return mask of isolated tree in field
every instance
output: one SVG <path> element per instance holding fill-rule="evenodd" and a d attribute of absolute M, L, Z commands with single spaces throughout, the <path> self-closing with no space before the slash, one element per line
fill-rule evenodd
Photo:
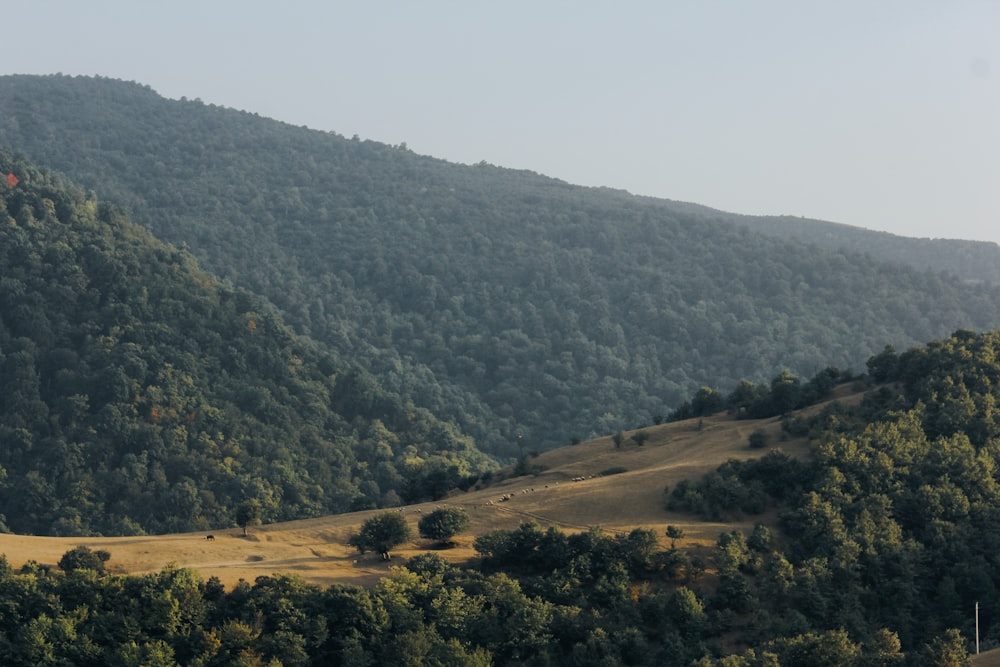
<path fill-rule="evenodd" d="M 682 539 L 685 535 L 684 529 L 673 525 L 668 525 L 666 531 L 667 537 L 671 539 L 671 549 L 675 549 L 676 542 L 678 539 Z"/>
<path fill-rule="evenodd" d="M 422 537 L 444 543 L 449 541 L 452 537 L 468 528 L 469 524 L 469 518 L 466 512 L 459 508 L 441 508 L 421 518 L 418 524 L 419 532 Z"/>
<path fill-rule="evenodd" d="M 363 554 L 369 551 L 379 552 L 384 560 L 389 560 L 389 551 L 394 547 L 405 542 L 410 539 L 411 533 L 409 526 L 401 513 L 394 511 L 386 511 L 374 516 L 363 523 L 359 533 L 351 537 L 348 543 L 359 550 Z"/>
<path fill-rule="evenodd" d="M 256 499 L 251 499 L 244 502 L 237 508 L 236 517 L 237 524 L 242 527 L 244 536 L 247 536 L 247 526 L 261 523 L 262 508 L 260 502 Z"/>
<path fill-rule="evenodd" d="M 58 565 L 63 571 L 68 572 L 80 569 L 96 570 L 99 574 L 104 572 L 104 563 L 110 559 L 110 553 L 105 550 L 100 550 L 94 551 L 85 546 L 79 546 L 67 552 L 59 559 Z"/>
<path fill-rule="evenodd" d="M 630 439 L 635 442 L 640 447 L 644 445 L 648 441 L 650 434 L 646 431 L 638 431 L 632 435 Z"/>

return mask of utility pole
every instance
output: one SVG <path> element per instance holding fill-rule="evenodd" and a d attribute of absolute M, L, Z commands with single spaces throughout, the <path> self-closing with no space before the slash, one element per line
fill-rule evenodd
<path fill-rule="evenodd" d="M 978 655 L 980 652 L 979 629 L 979 603 L 978 600 L 975 604 L 975 615 L 976 637 L 976 654 Z"/>

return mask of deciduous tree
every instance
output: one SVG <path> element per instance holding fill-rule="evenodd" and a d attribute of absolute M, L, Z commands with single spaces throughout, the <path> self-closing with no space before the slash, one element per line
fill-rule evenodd
<path fill-rule="evenodd" d="M 359 533 L 349 538 L 349 545 L 356 547 L 362 555 L 369 550 L 378 552 L 384 560 L 389 560 L 389 550 L 409 540 L 412 532 L 403 515 L 395 511 L 387 511 L 376 515 L 363 523 Z"/>

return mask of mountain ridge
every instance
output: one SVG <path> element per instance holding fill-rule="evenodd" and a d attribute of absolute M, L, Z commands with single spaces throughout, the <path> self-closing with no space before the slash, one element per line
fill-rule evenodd
<path fill-rule="evenodd" d="M 416 155 L 407 149 L 302 128 L 198 102 L 164 100 L 147 87 L 104 79 L 56 77 L 4 77 L 0 79 L 0 139 L 124 207 L 158 237 L 190 250 L 206 269 L 273 302 L 297 331 L 322 341 L 337 358 L 357 360 L 386 388 L 460 426 L 483 450 L 507 460 L 569 441 L 657 420 L 704 385 L 728 389 L 744 379 L 763 383 L 786 368 L 807 376 L 826 366 L 857 367 L 888 343 L 901 348 L 963 328 L 984 329 L 1000 324 L 1000 300 L 993 284 L 964 285 L 954 276 L 877 261 L 859 252 L 823 250 L 807 242 L 755 233 L 732 216 L 601 188 L 584 188 L 528 172 L 484 164 L 465 166 Z"/>

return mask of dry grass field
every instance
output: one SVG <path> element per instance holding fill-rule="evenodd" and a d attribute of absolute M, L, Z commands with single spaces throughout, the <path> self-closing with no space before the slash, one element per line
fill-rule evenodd
<path fill-rule="evenodd" d="M 780 441 L 779 420 L 736 420 L 724 413 L 701 421 L 693 420 L 645 428 L 650 437 L 642 447 L 627 439 L 618 450 L 609 436 L 547 452 L 529 461 L 542 469 L 538 474 L 511 478 L 499 473 L 488 487 L 455 494 L 443 501 L 401 508 L 413 528 L 414 540 L 392 551 L 394 564 L 434 548 L 433 544 L 416 536 L 419 517 L 441 505 L 465 508 L 471 519 L 470 529 L 455 538 L 457 547 L 436 552 L 450 562 L 464 562 L 475 555 L 472 545 L 475 536 L 496 529 L 511 529 L 528 520 L 545 527 L 556 526 L 570 533 L 596 526 L 607 531 L 628 531 L 639 526 L 657 531 L 666 547 L 665 527 L 670 523 L 682 527 L 686 534 L 679 546 L 703 549 L 713 544 L 721 532 L 732 529 L 733 524 L 706 523 L 665 511 L 664 488 L 711 470 L 728 459 L 760 456 L 762 450 L 750 450 L 747 437 L 757 428 L 768 433 L 768 445 L 797 456 L 807 455 L 805 440 Z M 385 574 L 389 566 L 375 554 L 360 555 L 346 544 L 349 537 L 373 512 L 360 512 L 249 528 L 247 538 L 237 527 L 221 527 L 211 532 L 215 540 L 206 540 L 207 532 L 138 537 L 70 538 L 0 535 L 0 551 L 16 569 L 29 560 L 54 567 L 64 552 L 79 545 L 110 551 L 108 567 L 112 572 L 137 574 L 158 571 L 168 565 L 193 568 L 204 577 L 217 576 L 226 585 L 275 573 L 293 573 L 321 586 L 339 583 L 370 584 Z M 836 400 L 855 401 L 861 396 L 841 389 Z M 601 477 L 600 472 L 613 468 L 623 468 L 627 471 Z M 499 502 L 505 494 L 511 495 L 509 501 Z"/>
<path fill-rule="evenodd" d="M 972 656 L 972 662 L 975 667 L 1000 667 L 1000 649 L 995 649 Z"/>

